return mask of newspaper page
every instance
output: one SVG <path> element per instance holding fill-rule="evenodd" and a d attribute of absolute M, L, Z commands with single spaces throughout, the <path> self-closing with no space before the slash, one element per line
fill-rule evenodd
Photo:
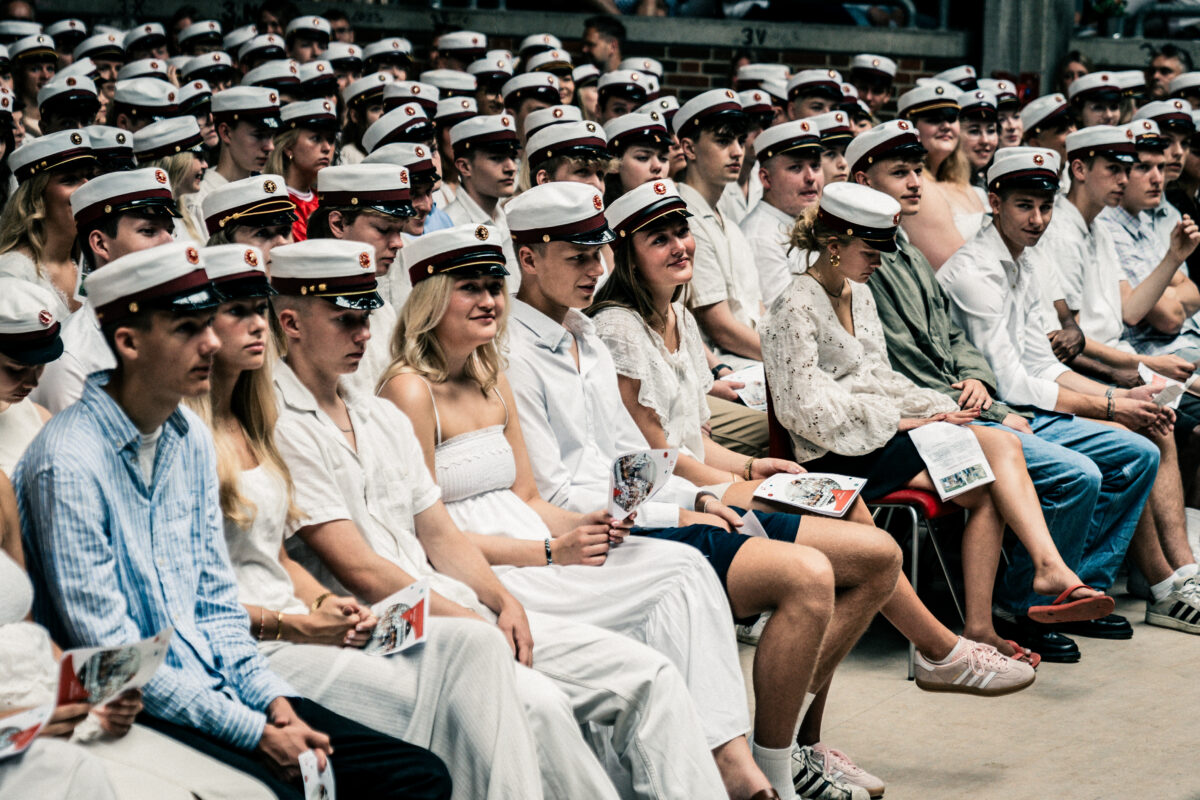
<path fill-rule="evenodd" d="M 966 427 L 944 422 L 933 422 L 911 430 L 910 436 L 931 477 L 940 499 L 944 501 L 962 493 L 995 481 L 994 475 L 974 434 Z"/>
<path fill-rule="evenodd" d="M 150 681 L 166 656 L 173 629 L 168 627 L 151 638 L 128 645 L 72 649 L 64 654 L 60 663 L 58 704 L 86 702 L 96 705 L 104 705 L 128 689 L 140 688 Z"/>
<path fill-rule="evenodd" d="M 678 450 L 671 449 L 628 452 L 618 456 L 611 466 L 608 511 L 615 521 L 622 521 L 631 515 L 663 486 L 672 473 L 678 458 Z"/>
<path fill-rule="evenodd" d="M 803 473 L 799 474 L 777 473 L 762 482 L 753 495 L 758 498 L 791 505 L 806 511 L 836 517 L 843 517 L 866 484 L 866 479 L 827 473 Z"/>
<path fill-rule="evenodd" d="M 1152 370 L 1143 363 L 1138 364 L 1138 374 L 1145 384 L 1153 388 L 1161 387 L 1152 400 L 1160 407 L 1167 407 L 1177 411 L 1183 394 L 1194 386 L 1198 377 L 1194 373 L 1185 384 L 1162 375 Z"/>

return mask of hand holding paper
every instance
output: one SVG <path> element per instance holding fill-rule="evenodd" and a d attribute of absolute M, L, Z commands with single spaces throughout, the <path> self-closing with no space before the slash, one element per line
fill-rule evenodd
<path fill-rule="evenodd" d="M 614 521 L 621 521 L 632 514 L 663 486 L 672 473 L 678 458 L 677 449 L 636 451 L 623 454 L 614 459 L 610 472 L 610 489 L 608 511 Z"/>
<path fill-rule="evenodd" d="M 371 655 L 384 656 L 401 652 L 424 641 L 427 635 L 429 603 L 428 597 L 429 587 L 425 581 L 418 581 L 374 605 L 371 609 L 378 621 L 371 633 L 371 637 L 364 648 L 364 652 Z"/>

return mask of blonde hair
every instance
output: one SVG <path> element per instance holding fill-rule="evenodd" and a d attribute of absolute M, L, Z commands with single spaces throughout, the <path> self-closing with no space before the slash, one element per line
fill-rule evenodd
<path fill-rule="evenodd" d="M 178 207 L 181 202 L 182 195 L 194 193 L 191 189 L 183 190 L 185 183 L 190 183 L 194 173 L 195 161 L 197 156 L 189 150 L 152 160 L 148 162 L 139 162 L 139 167 L 153 167 L 161 169 L 167 173 L 173 197 Z M 190 214 L 182 213 L 181 218 L 190 237 L 197 242 L 205 241 L 204 233 L 196 229 L 195 224 Z"/>
<path fill-rule="evenodd" d="M 434 383 L 443 383 L 449 378 L 444 352 L 434 330 L 446 314 L 455 286 L 456 276 L 439 273 L 414 285 L 400 312 L 391 342 L 392 361 L 377 385 L 381 387 L 398 374 L 415 373 Z M 475 349 L 467 361 L 463 372 L 486 393 L 495 386 L 505 365 L 500 350 L 500 344 L 505 336 L 509 304 L 505 302 L 503 312 L 497 320 L 498 329 L 496 337 Z"/>
<path fill-rule="evenodd" d="M 42 172 L 21 183 L 7 201 L 0 215 L 0 254 L 24 247 L 28 248 L 40 276 L 42 272 L 41 264 L 45 254 L 48 211 L 44 195 L 53 172 Z"/>
<path fill-rule="evenodd" d="M 964 137 L 960 135 L 955 148 L 941 163 L 935 173 L 935 179 L 940 182 L 954 183 L 963 186 L 969 185 L 972 170 L 969 162 L 963 150 Z M 928 155 L 925 162 L 925 168 L 933 172 Z"/>
<path fill-rule="evenodd" d="M 292 522 L 299 518 L 300 513 L 294 504 L 294 487 L 290 472 L 276 445 L 274 431 L 278 416 L 271 371 L 276 354 L 269 336 L 263 368 L 243 371 L 236 380 L 230 403 L 230 411 L 239 424 L 250 450 L 258 464 L 273 471 L 285 481 L 288 500 L 287 522 Z M 239 477 L 243 470 L 236 438 L 226 429 L 214 425 L 211 396 L 186 400 L 212 431 L 216 453 L 220 504 L 224 516 L 243 529 L 248 527 L 257 512 L 257 505 L 239 491 Z"/>
<path fill-rule="evenodd" d="M 281 132 L 274 137 L 274 148 L 270 154 L 264 168 L 265 174 L 271 174 L 287 176 L 287 170 L 290 165 L 291 158 L 284 154 L 284 150 L 295 146 L 299 139 L 303 129 L 298 127 Z"/>
<path fill-rule="evenodd" d="M 813 205 L 806 209 L 797 217 L 789 236 L 789 250 L 796 249 L 817 253 L 825 249 L 831 242 L 835 242 L 844 247 L 848 245 L 853 241 L 853 237 L 838 232 L 818 218 L 819 206 Z"/>

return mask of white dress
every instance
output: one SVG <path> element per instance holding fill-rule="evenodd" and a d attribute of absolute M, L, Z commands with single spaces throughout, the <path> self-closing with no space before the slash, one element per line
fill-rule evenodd
<path fill-rule="evenodd" d="M 607 307 L 592 317 L 597 333 L 608 347 L 617 371 L 622 376 L 640 381 L 638 400 L 641 405 L 654 410 L 664 431 L 669 446 L 703 462 L 705 453 L 702 426 L 709 416 L 706 396 L 713 382 L 704 353 L 697 322 L 680 301 L 673 304 L 679 333 L 679 345 L 676 351 L 670 352 L 661 336 L 647 325 L 635 311 L 619 307 Z"/>
<path fill-rule="evenodd" d="M 63 308 L 59 313 L 60 318 L 70 306 L 69 299 L 49 278 L 39 271 L 34 261 L 22 253 L 13 250 L 0 255 L 0 277 L 11 277 L 29 281 L 51 292 L 62 303 Z"/>
<path fill-rule="evenodd" d="M 632 536 L 610 552 L 604 566 L 496 567 L 500 580 L 527 609 L 586 623 L 629 636 L 666 655 L 682 673 L 703 721 L 707 743 L 713 748 L 749 731 L 748 707 L 736 645 L 729 622 L 732 614 L 717 577 L 698 550 L 677 543 Z M 501 424 L 458 435 L 437 445 L 435 452 L 436 477 L 447 509 L 460 528 L 475 533 L 543 542 L 552 535 L 535 511 L 510 490 L 516 479 L 516 461 Z"/>
<path fill-rule="evenodd" d="M 11 476 L 16 464 L 27 447 L 43 426 L 41 415 L 35 403 L 27 398 L 0 412 L 0 472 Z"/>
<path fill-rule="evenodd" d="M 852 288 L 852 312 L 855 334 L 848 333 L 837 318 L 826 292 L 810 274 L 796 276 L 788 290 L 775 301 L 762 325 L 762 350 L 776 416 L 790 434 L 797 461 L 809 461 L 830 451 L 849 456 L 867 455 L 885 445 L 896 434 L 900 418 L 922 418 L 958 409 L 953 399 L 935 390 L 922 388 L 890 367 L 880 319 L 869 286 L 856 284 Z"/>
<path fill-rule="evenodd" d="M 510 653 L 491 627 L 477 622 L 439 617 L 430 626 L 427 641 L 419 648 L 386 659 L 368 655 L 359 649 L 270 641 L 259 645 L 274 671 L 313 701 L 369 727 L 433 751 L 449 766 L 457 800 L 541 797 L 537 757 L 522 718 L 524 713 L 514 691 L 500 699 L 483 690 L 494 685 L 494 677 L 484 677 L 491 669 L 505 673 Z M 306 615 L 308 607 L 294 595 L 294 584 L 278 559 L 287 523 L 288 498 L 283 478 L 275 471 L 262 466 L 240 473 L 240 494 L 254 503 L 248 530 L 225 518 L 225 534 L 242 604 Z M 485 638 L 492 647 L 478 647 L 477 637 Z M 469 659 L 458 657 L 467 649 L 474 655 Z"/>

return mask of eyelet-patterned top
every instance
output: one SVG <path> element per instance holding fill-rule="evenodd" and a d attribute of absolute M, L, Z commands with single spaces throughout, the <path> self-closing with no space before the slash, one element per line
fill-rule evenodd
<path fill-rule="evenodd" d="M 697 323 L 680 301 L 673 304 L 679 335 L 679 347 L 671 353 L 660 335 L 646 324 L 634 310 L 609 306 L 597 313 L 593 320 L 598 334 L 608 347 L 619 375 L 640 381 L 638 402 L 656 412 L 667 438 L 668 445 L 702 461 L 704 457 L 702 426 L 710 415 L 705 397 L 712 385 L 712 377 L 708 368 Z"/>
<path fill-rule="evenodd" d="M 900 418 L 922 418 L 958 409 L 953 400 L 937 391 L 921 388 L 890 367 L 882 327 L 870 289 L 865 285 L 851 284 L 851 306 L 855 335 L 842 327 L 823 288 L 808 273 L 795 277 L 788 289 L 773 304 L 760 327 L 764 364 L 776 417 L 790 433 L 797 461 L 807 461 L 831 452 L 853 456 L 868 454 L 885 445 L 897 432 Z"/>

